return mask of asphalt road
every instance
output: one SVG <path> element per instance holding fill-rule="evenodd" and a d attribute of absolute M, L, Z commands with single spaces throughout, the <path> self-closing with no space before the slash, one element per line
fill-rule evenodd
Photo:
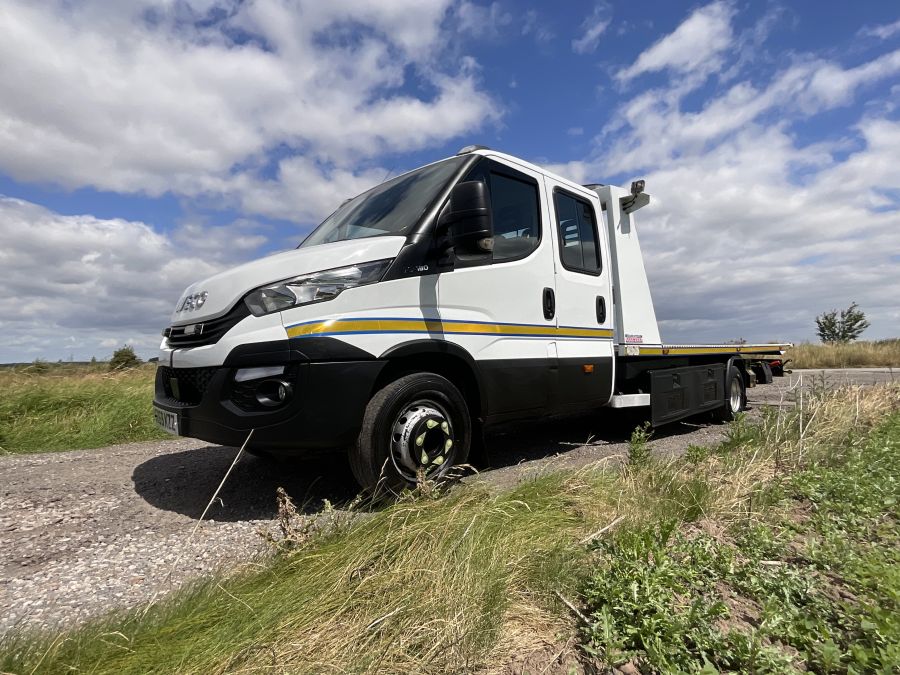
<path fill-rule="evenodd" d="M 313 462 L 266 461 L 242 456 L 215 504 L 192 538 L 191 534 L 209 500 L 236 455 L 236 450 L 187 439 L 165 441 L 120 445 L 96 450 L 0 457 L 0 633 L 14 626 L 40 627 L 71 625 L 113 607 L 133 607 L 148 603 L 189 580 L 201 577 L 216 569 L 253 565 L 267 549 L 259 531 L 274 530 L 277 487 L 283 487 L 308 514 L 321 509 L 325 499 L 338 505 L 356 494 L 345 459 L 339 456 Z M 492 432 L 487 441 L 491 466 L 475 478 L 500 486 L 516 483 L 531 472 L 560 467 L 575 467 L 627 452 L 627 440 L 638 419 L 621 411 L 608 410 L 574 419 L 525 422 Z M 770 385 L 749 390 L 750 415 L 757 414 L 762 404 L 789 404 L 802 375 L 803 385 L 886 382 L 896 377 L 887 368 L 796 372 Z M 679 453 L 690 444 L 711 444 L 722 438 L 722 426 L 700 422 L 681 422 L 656 430 L 650 448 L 660 454 Z"/>

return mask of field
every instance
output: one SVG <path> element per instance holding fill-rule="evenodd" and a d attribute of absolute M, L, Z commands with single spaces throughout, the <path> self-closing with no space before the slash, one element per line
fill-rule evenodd
<path fill-rule="evenodd" d="M 314 519 L 283 508 L 284 537 L 272 543 L 274 558 L 247 572 L 213 580 L 175 594 L 169 600 L 56 635 L 8 634 L 0 643 L 0 672 L 189 673 L 254 672 L 542 672 L 630 667 L 646 672 L 793 672 L 802 666 L 817 672 L 889 672 L 900 656 L 898 498 L 900 494 L 900 387 L 890 385 L 816 392 L 801 409 L 770 410 L 759 423 L 735 422 L 723 443 L 714 447 L 692 446 L 681 459 L 660 459 L 647 452 L 647 432 L 635 430 L 625 462 L 543 474 L 497 493 L 476 480 L 446 492 L 428 483 L 394 505 L 355 505 L 359 518 L 334 511 Z"/>
<path fill-rule="evenodd" d="M 788 351 L 786 357 L 793 360 L 788 367 L 801 369 L 808 368 L 837 368 L 882 367 L 900 368 L 900 338 L 876 341 L 862 341 L 845 344 L 822 344 L 800 343 Z"/>
<path fill-rule="evenodd" d="M 153 386 L 154 365 L 146 364 L 139 368 L 115 373 L 108 372 L 107 365 L 43 364 L 0 369 L 0 454 L 12 454 L 102 447 L 111 444 L 159 439 L 167 436 L 154 426 L 150 414 Z M 800 344 L 788 351 L 787 358 L 793 359 L 790 368 L 900 367 L 900 339 L 872 342 L 857 342 L 845 345 Z"/>
<path fill-rule="evenodd" d="M 157 439 L 165 435 L 153 425 L 151 413 L 155 367 L 151 365 L 119 372 L 108 372 L 106 365 L 86 366 L 62 364 L 40 366 L 0 370 L 0 454 L 27 453 L 101 447 L 112 444 Z"/>

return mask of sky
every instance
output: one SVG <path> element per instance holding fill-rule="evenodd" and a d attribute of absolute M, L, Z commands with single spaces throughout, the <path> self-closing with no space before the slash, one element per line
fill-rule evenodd
<path fill-rule="evenodd" d="M 533 161 L 576 181 L 623 184 L 642 177 L 654 201 L 636 215 L 662 337 L 669 342 L 815 340 L 815 315 L 856 301 L 872 323 L 864 339 L 900 336 L 900 4 L 894 0 L 654 2 L 535 2 L 448 0 L 46 0 L 3 0 L 0 9 L 0 362 L 105 358 L 126 342 L 146 357 L 154 354 L 175 302 L 186 285 L 240 262 L 294 246 L 339 203 L 389 177 L 478 143 Z"/>

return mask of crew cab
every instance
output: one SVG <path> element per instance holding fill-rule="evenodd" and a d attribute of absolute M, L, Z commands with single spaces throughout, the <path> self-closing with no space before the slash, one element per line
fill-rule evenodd
<path fill-rule="evenodd" d="M 154 405 L 157 422 L 172 433 L 239 447 L 254 430 L 247 447 L 250 452 L 295 455 L 348 451 L 354 475 L 362 487 L 403 486 L 465 462 L 484 425 L 521 418 L 582 412 L 603 408 L 646 407 L 655 425 L 706 412 L 729 420 L 746 405 L 746 387 L 772 381 L 770 363 L 781 356 L 788 344 L 666 344 L 661 341 L 636 229 L 635 214 L 651 201 L 639 180 L 628 189 L 605 185 L 580 185 L 520 159 L 479 146 L 469 146 L 453 156 L 397 176 L 343 203 L 295 249 L 250 262 L 190 285 L 178 301 L 160 347 Z"/>

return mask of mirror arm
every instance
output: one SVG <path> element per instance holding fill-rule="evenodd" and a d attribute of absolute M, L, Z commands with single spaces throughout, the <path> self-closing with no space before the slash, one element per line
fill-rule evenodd
<path fill-rule="evenodd" d="M 437 219 L 434 231 L 434 246 L 437 256 L 436 265 L 441 269 L 451 269 L 454 267 L 455 255 L 454 247 L 450 231 L 450 225 L 442 220 L 446 210 L 445 206 L 445 210 L 440 213 Z"/>

